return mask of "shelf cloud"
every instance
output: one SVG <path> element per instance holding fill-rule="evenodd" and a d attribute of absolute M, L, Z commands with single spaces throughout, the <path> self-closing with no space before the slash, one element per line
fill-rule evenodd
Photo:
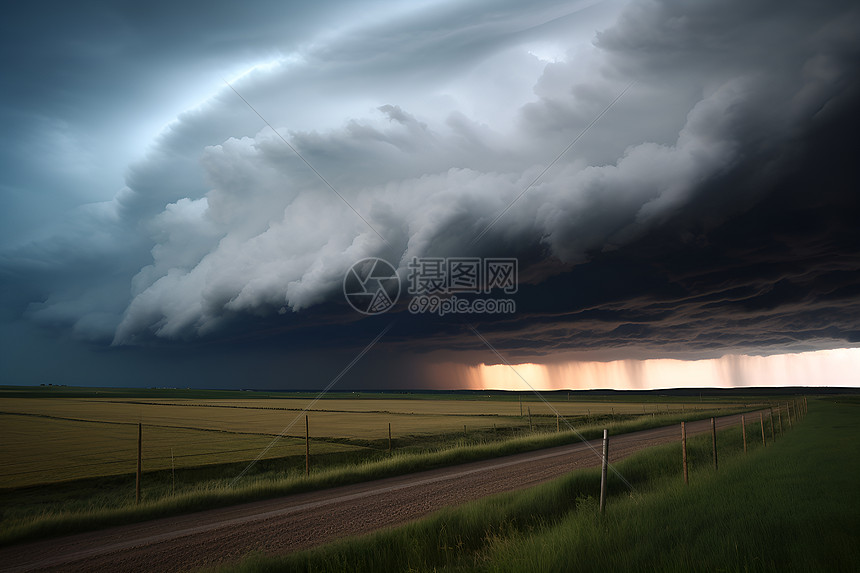
<path fill-rule="evenodd" d="M 41 231 L 4 236 L 0 259 L 6 324 L 27 324 L 35 339 L 57 335 L 99 352 L 209 345 L 219 353 L 238 337 L 297 350 L 322 338 L 344 350 L 362 346 L 375 328 L 355 314 L 343 298 L 342 278 L 353 263 L 368 256 L 386 259 L 405 277 L 412 257 L 517 257 L 521 281 L 515 316 L 457 317 L 436 321 L 408 316 L 404 302 L 390 312 L 401 321 L 384 344 L 403 353 L 443 352 L 476 363 L 471 353 L 487 350 L 465 325 L 477 321 L 499 349 L 526 362 L 584 353 L 597 359 L 652 358 L 714 358 L 733 353 L 774 354 L 856 346 L 860 340 L 860 261 L 858 175 L 854 154 L 860 92 L 860 10 L 852 3 L 637 0 L 630 2 L 428 4 L 408 10 L 381 2 L 369 5 L 362 17 L 329 21 L 310 8 L 290 41 L 266 28 L 255 34 L 256 21 L 213 21 L 192 35 L 212 52 L 186 39 L 183 66 L 153 52 L 142 75 L 170 69 L 169 84 L 187 97 L 179 71 L 197 78 L 199 66 L 212 66 L 211 89 L 192 107 L 176 110 L 165 128 L 125 167 L 124 185 L 111 199 L 81 200 L 72 210 L 53 205 L 70 202 L 55 179 L 38 200 L 7 199 L 30 219 L 45 205 Z M 1 183 L 18 197 L 44 157 L 29 155 Z M 260 56 L 243 71 L 223 33 L 228 29 Z M 65 127 L 80 142 L 90 124 L 83 111 Z M 34 113 L 13 92 L 3 113 Z M 48 100 L 45 113 L 63 117 L 64 102 Z M 116 114 L 133 114 L 135 106 L 108 103 Z M 42 132 L 46 144 L 56 145 L 56 131 Z M 14 229 L 14 208 L 2 215 Z M 110 154 L 108 141 L 91 147 Z M 85 174 L 73 186 L 84 190 Z"/>

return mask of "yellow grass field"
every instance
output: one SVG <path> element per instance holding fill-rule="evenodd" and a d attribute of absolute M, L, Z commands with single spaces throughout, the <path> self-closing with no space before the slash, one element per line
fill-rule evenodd
<path fill-rule="evenodd" d="M 137 448 L 137 425 L 73 421 L 14 415 L 0 415 L 0 432 L 5 437 L 0 444 L 0 456 L 4 461 L 0 474 L 0 487 L 17 487 L 79 478 L 131 473 L 136 470 Z M 271 437 L 249 434 L 238 434 L 185 429 L 144 426 L 143 465 L 146 470 L 169 469 L 173 463 L 178 467 L 252 459 L 272 441 Z M 286 439 L 279 441 L 268 453 L 267 458 L 304 453 L 304 440 Z M 322 442 L 313 446 L 316 452 L 340 450 L 356 447 Z"/>
<path fill-rule="evenodd" d="M 312 454 L 360 450 L 362 445 L 350 444 L 349 440 L 385 440 L 391 423 L 393 437 L 442 434 L 501 426 L 528 426 L 527 418 L 520 418 L 520 403 L 511 400 L 347 399 L 324 399 L 305 412 L 310 399 L 182 399 L 30 398 L 3 398 L 0 402 L 0 488 L 17 487 L 79 478 L 130 473 L 136 469 L 137 423 L 143 424 L 143 466 L 147 470 L 253 460 L 270 444 L 275 436 L 284 435 L 264 456 L 274 458 L 304 453 L 305 413 L 309 418 Z M 623 402 L 581 402 L 555 401 L 551 405 L 564 416 L 624 414 L 676 411 L 694 405 Z M 542 402 L 523 402 L 522 414 L 554 415 L 552 409 Z"/>
<path fill-rule="evenodd" d="M 519 416 L 520 406 L 516 400 L 491 398 L 484 400 L 461 400 L 369 399 L 327 399 L 319 401 L 313 406 L 312 411 L 362 412 L 381 412 L 424 415 Z M 554 400 L 549 404 L 562 415 L 607 414 L 611 412 L 625 414 L 677 411 L 683 408 L 693 409 L 702 405 L 694 403 L 677 403 L 603 402 Z M 294 409 L 301 410 L 307 407 L 311 400 L 284 399 L 209 400 L 144 399 L 135 402 L 154 404 L 196 405 L 273 409 Z M 528 401 L 522 402 L 523 414 L 530 408 L 534 415 L 554 415 L 554 411 L 546 404 L 531 397 Z"/>

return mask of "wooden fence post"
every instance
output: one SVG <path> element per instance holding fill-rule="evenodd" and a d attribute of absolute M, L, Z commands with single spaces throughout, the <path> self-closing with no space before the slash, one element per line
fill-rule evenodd
<path fill-rule="evenodd" d="M 681 421 L 682 447 L 682 452 L 683 470 L 684 480 L 685 484 L 688 484 L 688 469 L 687 456 L 686 437 L 685 422 Z"/>
<path fill-rule="evenodd" d="M 789 429 L 793 428 L 792 427 L 792 418 L 790 404 L 791 403 L 787 402 L 786 405 L 787 414 Z"/>
<path fill-rule="evenodd" d="M 142 425 L 139 421 L 138 434 L 137 463 L 135 497 L 136 504 L 140 504 L 141 492 L 141 484 L 142 462 Z"/>
<path fill-rule="evenodd" d="M 782 423 L 781 412 L 781 405 L 778 404 L 777 409 L 778 420 L 780 429 L 780 433 L 782 437 L 784 432 Z"/>
<path fill-rule="evenodd" d="M 532 420 L 531 414 L 530 411 L 530 407 L 528 407 L 528 415 L 529 425 L 530 431 L 533 431 Z"/>
<path fill-rule="evenodd" d="M 306 420 L 306 475 L 309 475 L 309 426 L 308 415 L 305 416 Z"/>
<path fill-rule="evenodd" d="M 772 442 L 775 442 L 775 434 L 773 416 L 773 410 L 774 409 L 770 408 L 769 417 L 771 434 L 772 438 Z"/>
<path fill-rule="evenodd" d="M 715 424 L 715 418 L 713 417 L 711 418 L 712 432 L 713 453 L 713 457 L 714 469 L 716 470 L 718 469 L 717 450 L 717 442 Z"/>
<path fill-rule="evenodd" d="M 744 453 L 747 453 L 747 444 L 745 426 L 745 417 L 742 413 L 742 431 L 743 441 Z"/>
<path fill-rule="evenodd" d="M 392 441 L 391 428 L 391 424 L 389 421 L 388 426 L 388 452 L 391 453 L 392 449 Z"/>
<path fill-rule="evenodd" d="M 763 414 L 764 413 L 760 412 L 760 417 L 761 431 L 763 446 L 766 446 L 765 436 L 765 432 L 763 420 Z"/>
<path fill-rule="evenodd" d="M 600 493 L 599 510 L 602 515 L 605 511 L 606 494 L 608 463 L 609 448 L 608 429 L 603 429 L 603 453 L 601 475 L 601 486 Z"/>

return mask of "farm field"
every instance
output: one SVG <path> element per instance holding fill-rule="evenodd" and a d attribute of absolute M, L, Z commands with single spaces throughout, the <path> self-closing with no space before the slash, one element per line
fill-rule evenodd
<path fill-rule="evenodd" d="M 136 471 L 138 425 L 131 423 L 106 423 L 12 415 L 0 415 L 0 432 L 5 437 L 0 446 L 0 456 L 4 461 L 0 476 L 0 488 L 18 487 L 91 477 L 124 474 Z M 247 433 L 215 432 L 188 428 L 147 426 L 143 442 L 142 457 L 147 471 L 220 463 L 227 460 L 252 459 L 271 442 L 272 437 Z M 304 454 L 304 439 L 284 438 L 269 452 L 271 456 L 282 456 Z M 362 449 L 356 446 L 321 442 L 313 446 L 318 454 Z"/>
<path fill-rule="evenodd" d="M 143 464 L 147 471 L 167 468 L 252 460 L 280 434 L 285 433 L 265 455 L 268 459 L 303 454 L 305 423 L 299 401 L 294 402 L 295 411 L 276 409 L 270 404 L 239 408 L 195 405 L 180 405 L 68 399 L 10 399 L 3 401 L 0 428 L 5 438 L 0 446 L 0 458 L 7 461 L 0 472 L 0 487 L 15 487 L 62 480 L 134 472 L 136 465 L 138 423 L 143 424 Z M 368 448 L 368 440 L 387 440 L 389 422 L 398 436 L 462 432 L 463 427 L 478 429 L 501 425 L 523 425 L 522 420 L 508 417 L 462 416 L 427 412 L 433 404 L 421 414 L 351 411 L 308 411 L 310 432 L 314 454 L 354 451 Z M 291 407 L 279 402 L 279 408 Z"/>
<path fill-rule="evenodd" d="M 501 393 L 478 396 L 473 394 L 337 395 L 314 402 L 314 395 L 218 391 L 54 388 L 22 389 L 0 388 L 0 525 L 4 531 L 0 543 L 128 522 L 385 477 L 571 443 L 585 435 L 592 439 L 606 426 L 614 432 L 633 431 L 692 419 L 735 412 L 767 402 L 766 397 L 712 396 L 693 401 L 686 397 L 646 395 L 575 399 L 556 393 L 550 407 L 533 396 Z M 138 423 L 142 428 L 142 481 L 140 503 L 135 503 Z M 310 474 L 306 476 L 305 414 L 309 420 Z M 558 421 L 551 409 L 561 412 Z"/>
<path fill-rule="evenodd" d="M 264 455 L 268 459 L 304 454 L 305 409 L 311 401 L 307 398 L 183 399 L 155 398 L 45 398 L 3 398 L 0 402 L 0 459 L 4 460 L 0 475 L 0 488 L 12 488 L 66 480 L 129 473 L 136 469 L 137 423 L 144 424 L 143 465 L 146 471 L 253 460 L 278 436 L 282 436 Z M 544 402 L 511 400 L 507 397 L 483 400 L 421 399 L 340 398 L 319 400 L 307 413 L 314 455 L 387 448 L 388 425 L 399 445 L 434 436 L 487 431 L 495 428 L 528 429 L 530 412 L 532 427 L 548 430 L 556 428 L 555 412 Z M 583 402 L 563 400 L 551 404 L 565 418 L 676 413 L 703 407 L 690 402 Z M 720 405 L 727 408 L 738 406 L 728 402 Z"/>
<path fill-rule="evenodd" d="M 532 396 L 523 401 L 506 397 L 493 399 L 489 396 L 485 399 L 454 400 L 450 399 L 422 400 L 377 397 L 365 399 L 326 398 L 316 403 L 309 411 L 383 413 L 423 415 L 520 416 L 520 406 L 524 415 L 529 410 L 535 415 L 555 415 L 554 409 L 563 415 L 580 415 L 616 413 L 621 414 L 634 414 L 701 409 L 705 404 L 690 402 L 614 401 L 548 400 L 552 407 Z M 139 404 L 267 409 L 274 410 L 303 410 L 311 400 L 283 398 L 282 399 L 206 400 L 185 399 L 181 400 L 155 399 L 134 401 Z M 724 403 L 728 407 L 738 404 Z"/>

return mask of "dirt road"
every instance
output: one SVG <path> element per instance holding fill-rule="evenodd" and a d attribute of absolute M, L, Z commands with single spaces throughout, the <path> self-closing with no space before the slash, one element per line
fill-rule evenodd
<path fill-rule="evenodd" d="M 286 553 L 418 518 L 446 506 L 458 504 L 492 494 L 525 488 L 550 480 L 574 469 L 599 465 L 600 439 L 588 443 L 579 443 L 358 484 L 156 520 L 0 549 L 0 571 L 181 571 L 233 561 L 252 551 Z M 646 447 L 680 440 L 679 425 L 664 427 L 610 437 L 610 461 L 614 462 Z M 710 420 L 688 423 L 688 434 L 710 431 Z M 740 415 L 717 418 L 717 427 L 740 424 Z"/>

